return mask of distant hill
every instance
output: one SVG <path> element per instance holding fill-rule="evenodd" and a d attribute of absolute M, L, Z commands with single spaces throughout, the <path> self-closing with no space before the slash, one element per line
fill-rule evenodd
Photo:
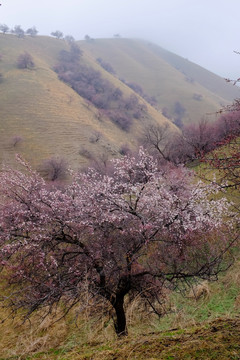
<path fill-rule="evenodd" d="M 118 156 L 126 147 L 134 149 L 148 124 L 169 124 L 173 131 L 178 131 L 171 121 L 180 117 L 183 122 L 197 121 L 208 112 L 215 112 L 220 107 L 238 96 L 238 88 L 225 84 L 224 80 L 200 67 L 145 41 L 124 39 L 105 39 L 76 42 L 83 51 L 81 58 L 81 64 L 100 73 L 102 78 L 122 93 L 122 98 L 126 99 L 134 95 L 145 110 L 132 119 L 132 123 L 127 132 L 109 117 L 109 112 L 103 110 L 78 94 L 68 82 L 59 80 L 58 74 L 54 71 L 54 67 L 59 61 L 59 55 L 62 50 L 69 53 L 70 45 L 65 41 L 43 36 L 19 38 L 13 35 L 0 34 L 0 161 L 12 162 L 17 151 L 37 168 L 44 160 L 54 156 L 64 158 L 74 167 L 82 166 L 92 158 Z M 33 58 L 35 65 L 33 69 L 17 69 L 17 58 L 25 52 L 29 53 Z M 116 112 L 120 103 L 114 102 Z M 172 119 L 167 119 L 163 114 Z"/>
<path fill-rule="evenodd" d="M 177 116 L 174 112 L 175 105 L 178 101 L 185 110 L 183 118 L 183 122 L 192 122 L 197 121 L 203 117 L 208 113 L 213 113 L 223 106 L 232 101 L 240 96 L 240 89 L 228 83 L 222 78 L 205 69 L 200 66 L 195 64 L 152 43 L 143 40 L 123 39 L 99 39 L 92 41 L 83 41 L 79 42 L 80 46 L 86 51 L 91 53 L 94 58 L 101 58 L 111 64 L 119 78 L 139 84 L 144 90 L 148 94 L 156 97 L 159 107 L 168 111 L 170 117 Z"/>

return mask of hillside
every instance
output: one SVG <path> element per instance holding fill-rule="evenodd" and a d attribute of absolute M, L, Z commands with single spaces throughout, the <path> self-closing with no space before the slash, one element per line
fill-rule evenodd
<path fill-rule="evenodd" d="M 44 160 L 53 156 L 66 159 L 72 166 L 79 167 L 87 163 L 93 157 L 111 157 L 119 154 L 123 148 L 135 148 L 146 127 L 150 124 L 169 124 L 173 130 L 178 131 L 172 122 L 175 118 L 176 123 L 197 121 L 208 113 L 214 113 L 222 106 L 238 96 L 238 88 L 226 84 L 224 80 L 200 67 L 145 41 L 125 39 L 106 39 L 83 41 L 77 43 L 83 51 L 80 62 L 84 66 L 98 72 L 103 80 L 119 91 L 124 101 L 134 95 L 144 110 L 131 119 L 131 125 L 126 130 L 110 118 L 107 111 L 103 111 L 73 90 L 74 86 L 59 80 L 58 74 L 52 69 L 59 61 L 59 55 L 62 50 L 68 53 L 70 46 L 66 41 L 44 36 L 18 38 L 13 35 L 0 34 L 0 75 L 0 162 L 12 162 L 17 151 L 37 168 Z M 17 58 L 26 51 L 33 57 L 35 65 L 33 69 L 17 69 Z M 110 64 L 114 70 L 112 73 L 104 69 L 104 63 Z M 115 113 L 120 105 L 116 101 L 113 105 Z M 146 100 L 155 98 L 151 106 Z M 139 84 L 142 89 L 139 93 Z"/>
<path fill-rule="evenodd" d="M 234 93 L 230 95 L 219 78 L 194 64 L 189 65 L 181 58 L 140 41 L 119 39 L 78 42 L 83 52 L 79 61 L 63 61 L 59 65 L 59 54 L 69 57 L 71 53 L 71 46 L 63 40 L 44 37 L 18 39 L 14 35 L 0 35 L 0 81 L 0 167 L 2 161 L 13 164 L 15 152 L 19 152 L 37 168 L 43 160 L 56 156 L 63 158 L 74 168 L 87 164 L 93 154 L 96 158 L 118 156 L 124 147 L 134 148 L 147 125 L 152 124 L 168 124 L 173 131 L 179 131 L 160 111 L 165 106 L 173 114 L 176 101 L 187 110 L 181 114 L 183 122 L 194 121 L 207 111 L 214 112 L 219 106 L 235 97 Z M 240 273 L 239 250 L 234 248 L 233 255 L 236 263 L 224 273 L 219 275 L 219 280 L 211 283 L 205 279 L 187 290 L 184 298 L 180 292 L 162 294 L 162 309 L 158 318 L 151 308 L 142 304 L 137 296 L 132 302 L 127 298 L 125 302 L 129 335 L 125 338 L 117 338 L 114 332 L 113 313 L 107 307 L 105 312 L 101 303 L 93 303 L 91 289 L 87 281 L 83 296 L 84 308 L 78 304 L 63 318 L 64 304 L 40 320 L 41 311 L 34 314 L 30 321 L 22 322 L 21 311 L 13 320 L 13 314 L 7 308 L 0 306 L 0 359 L 46 359 L 50 360 L 117 359 L 220 359 L 240 359 L 239 337 L 240 333 Z M 89 72 L 88 77 L 94 76 L 98 86 L 116 90 L 120 99 L 108 101 L 112 108 L 102 108 L 90 101 L 80 95 L 88 86 L 87 82 L 80 84 L 80 79 Z M 133 95 L 142 109 L 125 128 L 112 120 L 108 113 L 121 110 Z M 157 97 L 159 111 L 148 103 L 128 86 L 131 81 L 141 85 L 145 94 Z M 30 69 L 17 69 L 17 57 L 26 51 L 32 55 L 35 65 Z M 109 230 L 108 238 L 115 237 L 118 241 L 124 237 L 128 241 L 131 235 L 115 236 L 117 227 Z M 0 303 L 6 294 L 4 271 L 0 284 Z M 106 71 L 102 66 L 105 60 L 117 73 Z M 2 233 L 14 219 L 11 210 L 7 226 L 0 225 Z M 33 229 L 27 230 L 23 224 L 23 236 L 30 237 Z M 200 176 L 208 174 L 201 163 L 198 170 Z M 52 224 L 56 225 L 45 212 L 47 228 Z M 236 200 L 235 191 L 230 188 L 228 195 Z M 18 244 L 21 237 L 18 226 L 16 234 Z M 38 258 L 35 246 L 33 253 L 37 264 Z M 95 241 L 99 235 L 93 238 L 94 228 L 89 239 Z M 67 210 L 66 201 L 61 201 L 62 207 Z M 31 267 L 27 266 L 32 278 L 34 274 Z M 218 248 L 219 240 L 215 233 L 215 240 Z M 84 207 L 84 202 L 78 202 L 77 206 Z M 40 237 L 38 230 L 36 238 L 39 244 Z M 65 260 L 61 251 L 60 261 Z M 39 189 L 33 180 L 33 188 Z M 100 186 L 100 198 L 104 187 Z M 103 214 L 108 210 L 105 203 Z M 174 254 L 168 250 L 169 258 Z M 157 248 L 153 245 L 152 254 Z M 7 238 L 13 242 L 12 235 Z M 130 105 L 128 112 L 133 112 Z M 208 170 L 211 178 L 212 169 Z M 129 259 L 124 252 L 124 259 Z M 86 196 L 87 203 L 91 197 Z M 170 226 L 167 220 L 165 227 Z M 128 197 L 124 196 L 124 203 Z"/>
<path fill-rule="evenodd" d="M 94 58 L 101 58 L 111 64 L 119 78 L 124 79 L 128 82 L 138 83 L 148 95 L 155 96 L 160 109 L 167 108 L 170 117 L 174 117 L 174 107 L 176 102 L 179 102 L 186 110 L 183 116 L 183 122 L 192 122 L 197 121 L 203 117 L 208 113 L 213 113 L 230 101 L 240 96 L 240 89 L 229 84 L 222 78 L 191 62 L 156 45 L 142 40 L 122 39 L 98 39 L 93 41 L 83 42 L 79 42 L 80 46 L 86 51 L 90 52 Z"/>
<path fill-rule="evenodd" d="M 2 360 L 24 359 L 61 360 L 114 359 L 118 360 L 129 359 L 180 359 L 202 359 L 206 360 L 213 359 L 239 359 L 240 353 L 239 337 L 240 333 L 240 322 L 239 263 L 237 262 L 218 282 L 212 283 L 203 282 L 199 287 L 195 298 L 191 292 L 185 297 L 179 294 L 173 296 L 171 300 L 172 311 L 159 319 L 151 314 L 143 311 L 137 300 L 129 305 L 128 313 L 129 329 L 129 337 L 118 340 L 114 334 L 112 322 L 109 315 L 104 317 L 99 324 L 99 318 L 92 318 L 88 311 L 81 313 L 76 317 L 75 312 L 57 322 L 54 317 L 49 316 L 42 323 L 35 314 L 31 322 L 22 323 L 18 316 L 14 321 L 10 318 L 0 326 L 0 332 L 1 339 L 0 346 L 0 356 Z M 0 308 L 0 318 L 6 317 L 6 310 Z"/>
<path fill-rule="evenodd" d="M 67 50 L 70 46 L 63 40 L 58 40 L 47 37 L 26 38 L 20 39 L 12 35 L 6 35 L 0 34 L 0 41 L 1 54 L 0 71 L 2 78 L 0 89 L 0 161 L 12 161 L 15 153 L 19 152 L 37 167 L 43 160 L 53 156 L 65 157 L 74 166 L 78 167 L 86 162 L 86 156 L 80 155 L 80 152 L 89 156 L 90 151 L 94 154 L 107 153 L 107 157 L 118 154 L 120 147 L 127 144 L 130 148 L 136 146 L 137 139 L 142 133 L 145 126 L 149 123 L 162 123 L 169 122 L 160 113 L 150 106 L 140 119 L 134 121 L 130 131 L 124 131 L 114 124 L 106 117 L 99 119 L 98 109 L 89 104 L 66 84 L 58 79 L 57 75 L 53 70 L 53 66 L 57 63 L 59 52 L 63 49 Z M 91 66 L 101 72 L 103 77 L 107 79 L 122 91 L 126 97 L 134 92 L 116 78 L 102 69 L 89 55 L 84 53 L 81 61 Z M 34 69 L 18 69 L 16 63 L 18 56 L 26 51 L 33 57 L 35 65 Z M 90 141 L 96 132 L 101 135 L 98 142 Z"/>

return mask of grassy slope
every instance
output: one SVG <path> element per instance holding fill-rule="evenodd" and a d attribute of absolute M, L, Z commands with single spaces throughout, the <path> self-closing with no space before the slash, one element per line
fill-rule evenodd
<path fill-rule="evenodd" d="M 148 43 L 148 45 L 151 49 L 151 50 L 162 58 L 175 68 L 207 89 L 211 92 L 227 100 L 231 101 L 235 98 L 240 96 L 240 89 L 229 84 L 222 78 L 213 73 L 190 61 L 181 57 L 158 46 L 154 44 Z"/>
<path fill-rule="evenodd" d="M 239 343 L 240 329 L 240 266 L 237 262 L 226 275 L 221 276 L 219 282 L 210 284 L 204 282 L 202 296 L 195 299 L 190 291 L 185 299 L 179 295 L 171 296 L 171 312 L 160 320 L 142 311 L 137 301 L 130 306 L 127 313 L 129 328 L 129 336 L 125 339 L 116 339 L 113 328 L 112 321 L 106 318 L 102 321 L 91 319 L 87 312 L 80 314 L 76 324 L 72 314 L 66 319 L 54 323 L 51 318 L 47 318 L 41 324 L 35 316 L 30 323 L 21 324 L 18 317 L 13 323 L 11 319 L 0 326 L 0 360 L 20 359 L 75 360 L 92 359 L 96 360 L 155 359 L 187 359 L 214 359 L 219 360 L 234 359 L 238 360 L 240 356 L 240 347 Z M 0 318 L 7 313 L 0 310 Z"/>
<path fill-rule="evenodd" d="M 110 341 L 103 343 L 99 341 L 92 341 L 87 343 L 82 346 L 71 347 L 71 345 L 66 348 L 52 349 L 46 352 L 41 351 L 32 356 L 23 355 L 6 357 L 2 357 L 1 360 L 30 360 L 34 359 L 45 360 L 124 360 L 143 360 L 147 359 L 152 360 L 168 360 L 172 359 L 179 360 L 191 360 L 200 359 L 211 360 L 209 359 L 221 360 L 232 359 L 239 360 L 240 352 L 239 340 L 240 332 L 240 319 L 218 319 L 208 324 L 195 326 L 194 328 L 187 328 L 181 331 L 180 329 L 152 334 L 147 333 L 140 336 L 130 337 L 127 339 Z"/>
<path fill-rule="evenodd" d="M 157 98 L 160 108 L 166 107 L 173 111 L 174 102 L 178 101 L 184 105 L 187 110 L 185 118 L 185 122 L 198 120 L 207 113 L 213 113 L 226 103 L 239 96 L 239 90 L 231 85 L 225 83 L 223 79 L 212 73 L 174 54 L 168 52 L 155 45 L 140 40 L 122 39 L 99 39 L 92 42 L 79 42 L 84 51 L 88 51 L 96 58 L 100 57 L 111 64 L 116 71 L 118 76 L 130 82 L 135 82 L 142 86 L 146 93 Z M 201 94 L 203 98 L 199 101 L 193 99 L 193 94 Z M 186 77 L 195 79 L 193 83 L 186 82 Z"/>
<path fill-rule="evenodd" d="M 47 37 L 42 37 L 18 39 L 14 36 L 0 34 L 0 45 L 2 57 L 0 69 L 4 79 L 0 86 L 0 162 L 3 160 L 7 161 L 12 159 L 15 152 L 19 152 L 36 166 L 43 160 L 53 155 L 63 156 L 77 167 L 86 160 L 78 154 L 81 147 L 86 148 L 96 154 L 106 151 L 111 155 L 116 154 L 122 144 L 127 143 L 134 146 L 136 140 L 141 134 L 146 123 L 150 122 L 161 123 L 167 121 L 163 116 L 154 109 L 149 107 L 149 113 L 145 117 L 135 122 L 129 134 L 125 133 L 107 119 L 99 121 L 97 117 L 97 109 L 87 106 L 85 101 L 80 97 L 67 85 L 59 81 L 56 74 L 52 69 L 57 60 L 57 56 L 60 50 L 67 47 L 66 42 Z M 82 61 L 92 65 L 100 71 L 126 94 L 133 93 L 130 89 L 105 71 L 86 53 Z M 16 68 L 17 57 L 25 51 L 29 52 L 34 58 L 35 66 L 34 70 L 21 70 Z M 89 142 L 92 133 L 97 131 L 103 135 L 97 145 Z M 12 138 L 17 135 L 21 136 L 24 140 L 13 148 L 12 144 Z"/>
<path fill-rule="evenodd" d="M 71 360 L 127 360 L 146 360 L 168 360 L 172 359 L 179 360 L 212 359 L 219 360 L 234 359 L 238 360 L 240 355 L 239 337 L 240 335 L 240 320 L 220 319 L 203 326 L 197 326 L 191 329 L 175 330 L 151 334 L 146 334 L 129 338 L 128 339 L 111 341 L 104 344 L 100 342 L 94 341 L 84 346 L 69 350 L 60 349 L 51 351 L 47 353 L 37 354 L 34 359 Z M 33 359 L 32 356 L 26 359 Z"/>

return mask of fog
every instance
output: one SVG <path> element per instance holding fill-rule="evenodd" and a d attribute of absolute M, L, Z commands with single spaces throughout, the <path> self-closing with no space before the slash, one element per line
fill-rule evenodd
<path fill-rule="evenodd" d="M 93 38 L 109 38 L 116 34 L 129 38 L 142 38 L 153 42 L 204 67 L 221 76 L 234 79 L 240 77 L 240 55 L 235 54 L 234 51 L 240 51 L 240 44 L 239 39 L 240 27 L 239 16 L 240 0 L 164 0 L 70 0 L 66 1 L 48 0 L 3 0 L 0 9 L 0 23 L 7 24 L 10 28 L 20 24 L 24 30 L 34 25 L 41 35 L 50 35 L 51 31 L 60 30 L 66 35 L 72 35 L 77 40 L 81 40 L 87 34 Z"/>

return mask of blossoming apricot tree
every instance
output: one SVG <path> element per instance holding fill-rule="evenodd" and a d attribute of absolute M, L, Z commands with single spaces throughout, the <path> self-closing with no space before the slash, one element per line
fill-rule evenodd
<path fill-rule="evenodd" d="M 0 176 L 0 261 L 6 277 L 14 290 L 7 298 L 10 304 L 17 308 L 26 308 L 29 316 L 34 310 L 44 307 L 50 308 L 62 301 L 67 303 L 69 308 L 79 302 L 87 281 L 89 290 L 93 299 L 101 298 L 112 307 L 115 313 L 115 330 L 118 335 L 127 335 L 127 329 L 124 303 L 127 293 L 133 298 L 138 295 L 147 301 L 154 310 L 156 302 L 160 301 L 164 289 L 177 287 L 179 283 L 190 283 L 195 279 L 215 279 L 220 271 L 229 264 L 223 261 L 224 256 L 234 240 L 234 236 L 229 236 L 230 221 L 228 221 L 229 205 L 224 198 L 217 199 L 217 186 L 194 182 L 192 172 L 182 167 L 165 167 L 164 170 L 159 169 L 157 162 L 142 149 L 136 157 L 128 155 L 112 161 L 112 168 L 110 174 L 101 174 L 96 170 L 90 169 L 82 173 L 73 173 L 71 183 L 61 187 L 46 182 L 21 159 L 25 172 L 4 168 Z"/>

